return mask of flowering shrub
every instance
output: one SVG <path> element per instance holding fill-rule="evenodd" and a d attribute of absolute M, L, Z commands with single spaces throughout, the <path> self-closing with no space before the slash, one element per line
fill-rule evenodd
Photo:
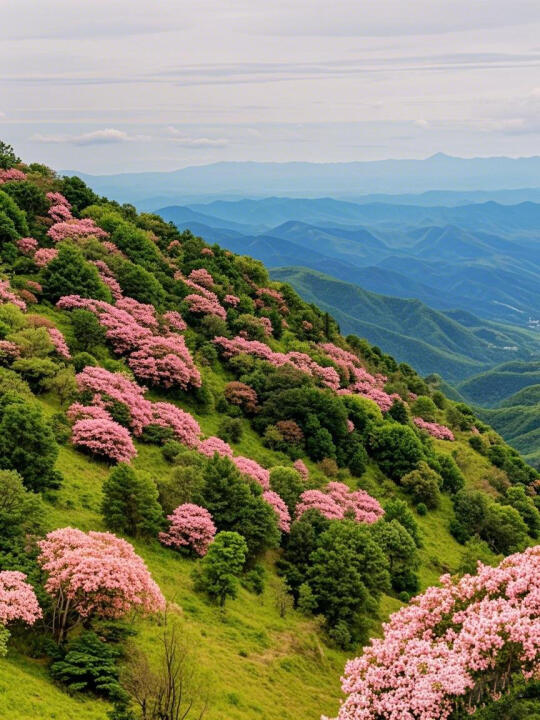
<path fill-rule="evenodd" d="M 444 440 L 454 441 L 455 437 L 452 431 L 445 426 L 432 422 L 426 421 L 419 417 L 415 417 L 413 420 L 416 426 L 425 431 L 430 435 L 436 438 Z"/>
<path fill-rule="evenodd" d="M 165 331 L 168 333 L 178 332 L 182 332 L 187 329 L 187 325 L 182 317 L 179 312 L 175 311 L 169 311 L 163 314 L 162 319 Z"/>
<path fill-rule="evenodd" d="M 172 514 L 167 517 L 170 524 L 168 531 L 159 534 L 159 539 L 164 545 L 175 548 L 189 547 L 200 556 L 204 556 L 209 545 L 213 540 L 217 530 L 207 509 L 191 503 L 186 503 L 176 508 Z"/>
<path fill-rule="evenodd" d="M 236 381 L 232 381 L 225 386 L 224 395 L 226 399 L 230 404 L 242 407 L 248 412 L 252 413 L 256 412 L 257 406 L 257 395 L 254 389 L 244 383 Z"/>
<path fill-rule="evenodd" d="M 235 307 L 240 303 L 240 299 L 236 296 L 231 294 L 227 294 L 222 301 L 226 304 L 232 306 L 230 307 Z"/>
<path fill-rule="evenodd" d="M 10 303 L 18 307 L 25 312 L 26 309 L 26 304 L 21 298 L 16 295 L 11 288 L 8 280 L 0 280 L 0 304 Z"/>
<path fill-rule="evenodd" d="M 140 340 L 139 349 L 131 354 L 128 361 L 130 367 L 138 378 L 146 380 L 155 385 L 162 385 L 167 388 L 176 385 L 185 390 L 190 387 L 201 387 L 201 376 L 181 335 L 170 335 L 165 337 L 153 336 Z"/>
<path fill-rule="evenodd" d="M 233 452 L 229 444 L 217 437 L 212 436 L 202 441 L 197 450 L 208 457 L 213 457 L 216 452 L 223 457 L 233 457 Z"/>
<path fill-rule="evenodd" d="M 32 255 L 37 250 L 38 244 L 37 240 L 31 237 L 18 238 L 17 245 L 18 249 L 24 254 L 28 255 Z"/>
<path fill-rule="evenodd" d="M 69 627 L 79 617 L 88 618 L 94 616 L 112 618 L 119 618 L 134 610 L 151 613 L 164 609 L 165 601 L 157 585 L 153 580 L 144 562 L 134 551 L 130 544 L 112 534 L 92 531 L 85 533 L 80 530 L 68 527 L 51 531 L 44 539 L 38 542 L 40 553 L 38 561 L 47 576 L 45 589 L 52 599 L 55 607 L 53 618 L 55 634 L 62 640 Z"/>
<path fill-rule="evenodd" d="M 46 266 L 50 262 L 57 257 L 59 251 L 55 248 L 39 248 L 35 253 L 33 258 L 36 265 L 41 268 Z"/>
<path fill-rule="evenodd" d="M 275 492 L 271 490 L 267 490 L 263 492 L 263 498 L 274 510 L 278 519 L 278 528 L 284 533 L 290 533 L 290 526 L 291 518 L 287 506 L 281 497 Z"/>
<path fill-rule="evenodd" d="M 276 423 L 276 427 L 286 443 L 292 445 L 300 445 L 304 439 L 304 433 L 298 424 L 293 420 L 281 420 Z"/>
<path fill-rule="evenodd" d="M 208 247 L 203 247 L 201 251 L 201 255 L 206 256 L 213 256 L 214 254 L 214 252 Z"/>
<path fill-rule="evenodd" d="M 47 329 L 50 339 L 54 346 L 55 352 L 61 357 L 67 360 L 71 360 L 71 354 L 67 344 L 63 335 L 57 328 L 53 327 Z"/>
<path fill-rule="evenodd" d="M 138 324 L 155 332 L 158 330 L 158 322 L 156 316 L 155 308 L 150 304 L 141 303 L 134 299 L 129 297 L 126 297 L 116 302 L 116 308 L 124 311 L 128 313 L 136 320 Z"/>
<path fill-rule="evenodd" d="M 253 479 L 265 490 L 270 490 L 270 472 L 251 459 L 241 456 L 233 457 L 233 462 L 241 473 Z"/>
<path fill-rule="evenodd" d="M 97 267 L 100 279 L 111 291 L 111 293 L 115 301 L 121 300 L 123 296 L 122 290 L 119 284 L 105 262 L 101 260 L 90 261 Z"/>
<path fill-rule="evenodd" d="M 273 351 L 267 344 L 254 340 L 247 340 L 239 336 L 232 339 L 219 336 L 214 338 L 213 342 L 220 346 L 225 359 L 240 354 L 248 354 L 264 360 L 277 367 L 285 365 L 291 365 L 300 371 L 320 379 L 323 384 L 335 390 L 339 389 L 339 375 L 333 367 L 323 367 L 319 365 L 306 354 L 299 352 L 279 353 Z"/>
<path fill-rule="evenodd" d="M 201 295 L 194 294 L 190 294 L 183 299 L 187 304 L 190 312 L 195 314 L 212 315 L 216 316 L 224 320 L 226 319 L 226 312 L 217 300 L 212 300 Z"/>
<path fill-rule="evenodd" d="M 33 625 L 37 619 L 42 618 L 42 612 L 40 608 L 34 591 L 31 585 L 26 582 L 26 575 L 18 571 L 0 571 L 0 625 L 5 626 L 12 622 L 21 621 L 29 625 Z"/>
<path fill-rule="evenodd" d="M 72 441 L 75 446 L 89 450 L 91 453 L 116 462 L 129 462 L 137 453 L 128 430 L 118 423 L 112 420 L 87 418 L 76 421 L 72 429 Z"/>
<path fill-rule="evenodd" d="M 57 222 L 49 228 L 47 234 L 53 241 L 57 243 L 68 238 L 72 239 L 92 237 L 99 239 L 108 237 L 108 233 L 96 225 L 94 221 L 90 218 L 74 219 Z"/>
<path fill-rule="evenodd" d="M 259 322 L 262 327 L 265 334 L 268 337 L 272 336 L 273 330 L 272 324 L 270 319 L 267 317 L 262 317 L 258 318 Z"/>
<path fill-rule="evenodd" d="M 342 519 L 346 516 L 351 516 L 356 522 L 370 524 L 375 522 L 385 513 L 377 500 L 362 490 L 351 491 L 345 483 L 335 482 L 329 482 L 324 491 L 318 490 L 306 490 L 300 497 L 296 510 L 296 517 L 300 518 L 304 512 L 310 509 L 318 510 L 321 514 L 329 519 Z"/>
<path fill-rule="evenodd" d="M 309 477 L 309 471 L 306 465 L 301 459 L 297 459 L 293 464 L 293 466 L 297 471 L 300 475 L 303 480 L 307 481 Z"/>
<path fill-rule="evenodd" d="M 0 169 L 0 185 L 6 182 L 21 181 L 25 181 L 26 177 L 25 173 L 15 168 L 11 168 L 9 169 Z"/>
<path fill-rule="evenodd" d="M 101 367 L 87 367 L 76 376 L 77 386 L 80 392 L 88 392 L 92 394 L 94 403 L 109 409 L 114 401 L 126 406 L 130 415 L 130 424 L 135 435 L 140 435 L 145 427 L 153 421 L 152 404 L 144 398 L 145 390 L 121 373 L 113 373 Z"/>
<path fill-rule="evenodd" d="M 192 270 L 189 275 L 189 279 L 198 284 L 209 289 L 213 287 L 215 283 L 211 274 L 204 268 Z"/>
<path fill-rule="evenodd" d="M 339 712 L 338 720 L 393 720 L 398 717 L 448 719 L 454 710 L 463 710 L 470 714 L 490 696 L 496 698 L 507 689 L 514 673 L 520 673 L 528 680 L 540 670 L 540 545 L 506 558 L 495 568 L 479 564 L 477 576 L 466 575 L 458 581 L 447 575 L 441 577 L 442 587 L 432 587 L 393 615 L 384 626 L 384 638 L 372 640 L 361 656 L 347 663 L 342 683 L 343 691 L 348 695 Z"/>
<path fill-rule="evenodd" d="M 100 406 L 85 406 L 78 402 L 72 404 L 68 409 L 66 413 L 68 419 L 73 423 L 81 419 L 96 419 L 111 420 L 112 418 L 107 410 Z"/>
<path fill-rule="evenodd" d="M 19 346 L 14 342 L 6 340 L 0 340 L 0 360 L 12 360 L 20 356 L 21 352 Z"/>
<path fill-rule="evenodd" d="M 200 442 L 199 438 L 201 431 L 199 425 L 193 416 L 174 405 L 166 402 L 151 403 L 152 419 L 149 424 L 160 425 L 158 426 L 172 429 L 177 440 L 182 443 L 191 448 L 197 448 Z"/>

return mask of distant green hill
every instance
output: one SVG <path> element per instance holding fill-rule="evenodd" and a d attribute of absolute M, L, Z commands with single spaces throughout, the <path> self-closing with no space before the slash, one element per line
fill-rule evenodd
<path fill-rule="evenodd" d="M 520 391 L 531 386 L 540 384 L 540 361 L 532 361 L 530 362 L 509 362 L 495 367 L 488 371 L 466 380 L 458 385 L 458 391 L 472 402 L 487 407 L 493 407 L 504 401 Z"/>

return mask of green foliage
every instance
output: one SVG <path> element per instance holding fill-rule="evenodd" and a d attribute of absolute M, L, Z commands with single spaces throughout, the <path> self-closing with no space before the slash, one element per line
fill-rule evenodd
<path fill-rule="evenodd" d="M 53 471 L 58 452 L 58 447 L 49 424 L 44 419 L 40 410 L 35 406 L 28 403 L 20 397 L 17 402 L 8 405 L 3 408 L 0 421 L 0 466 L 5 469 L 14 470 L 20 473 L 27 488 L 38 491 L 48 487 L 54 487 L 58 485 L 58 478 Z"/>
<path fill-rule="evenodd" d="M 21 162 L 21 160 L 16 154 L 12 146 L 5 142 L 0 140 L 0 169 L 9 169 Z"/>
<path fill-rule="evenodd" d="M 163 520 L 162 510 L 158 501 L 158 490 L 154 482 L 144 474 L 135 472 L 131 466 L 121 463 L 115 467 L 103 485 L 103 492 L 102 513 L 107 527 L 113 531 L 122 532 L 132 536 L 143 535 L 155 536 L 161 528 Z"/>
<path fill-rule="evenodd" d="M 439 468 L 439 473 L 442 478 L 442 490 L 451 494 L 455 494 L 465 486 L 465 478 L 452 457 L 450 455 L 442 454 L 438 454 L 436 457 Z"/>
<path fill-rule="evenodd" d="M 535 505 L 533 498 L 526 494 L 525 488 L 521 485 L 517 485 L 507 489 L 506 494 L 506 502 L 518 511 L 528 528 L 528 533 L 534 538 L 538 537 L 540 530 L 540 512 Z"/>
<path fill-rule="evenodd" d="M 218 530 L 233 531 L 243 536 L 247 544 L 249 556 L 254 557 L 268 548 L 277 547 L 280 537 L 275 512 L 263 499 L 260 487 L 243 479 L 234 464 L 227 458 L 216 456 L 208 462 L 204 472 L 204 485 L 202 490 L 203 504 L 209 511 Z"/>
<path fill-rule="evenodd" d="M 431 398 L 422 395 L 417 398 L 412 407 L 413 414 L 422 418 L 427 421 L 433 422 L 436 418 L 437 407 Z"/>
<path fill-rule="evenodd" d="M 501 556 L 495 555 L 491 550 L 486 542 L 480 539 L 477 534 L 468 540 L 465 544 L 464 549 L 459 567 L 458 572 L 463 574 L 467 573 L 472 574 L 476 574 L 478 561 L 485 565 L 495 565 L 501 560 Z"/>
<path fill-rule="evenodd" d="M 419 567 L 419 560 L 414 539 L 405 528 L 395 518 L 389 521 L 381 520 L 372 527 L 373 536 L 389 562 L 389 569 L 392 585 L 396 591 L 406 590 L 410 589 L 410 581 L 408 576 Z M 404 588 L 404 577 L 409 580 Z M 418 586 L 418 580 L 415 585 Z"/>
<path fill-rule="evenodd" d="M 434 509 L 438 507 L 440 502 L 440 488 L 442 484 L 441 476 L 429 467 L 425 461 L 420 461 L 416 469 L 401 478 L 401 484 L 408 493 L 410 493 L 415 504 L 421 503 L 425 504 L 427 508 Z"/>
<path fill-rule="evenodd" d="M 284 501 L 289 511 L 291 517 L 293 517 L 298 500 L 301 494 L 306 488 L 303 480 L 298 472 L 293 468 L 289 467 L 275 466 L 270 473 L 270 483 L 271 489 L 277 493 Z"/>
<path fill-rule="evenodd" d="M 395 400 L 393 404 L 387 414 L 391 418 L 397 422 L 401 424 L 405 425 L 409 422 L 409 417 L 404 403 L 399 401 Z"/>
<path fill-rule="evenodd" d="M 485 539 L 491 549 L 497 553 L 508 554 L 514 552 L 518 552 L 524 548 L 527 540 L 527 527 L 520 514 L 515 508 L 507 505 L 500 505 L 497 503 L 491 503 L 488 507 L 484 524 L 481 533 L 481 537 Z"/>
<path fill-rule="evenodd" d="M 59 369 L 57 364 L 50 358 L 28 357 L 24 358 L 19 358 L 13 362 L 12 367 L 15 370 L 27 381 L 34 393 L 38 394 L 49 389 L 51 379 L 55 376 Z"/>
<path fill-rule="evenodd" d="M 87 366 L 97 366 L 98 362 L 96 358 L 92 355 L 87 352 L 76 353 L 73 357 L 73 366 L 76 373 L 80 372 Z"/>
<path fill-rule="evenodd" d="M 132 297 L 140 302 L 154 305 L 157 308 L 161 308 L 165 299 L 165 292 L 161 284 L 151 272 L 140 266 L 132 263 L 124 262 L 117 269 L 117 279 L 125 295 Z"/>
<path fill-rule="evenodd" d="M 62 181 L 62 185 L 61 192 L 71 204 L 74 211 L 80 213 L 86 207 L 97 202 L 99 198 L 81 179 L 76 176 L 69 177 L 65 176 Z"/>
<path fill-rule="evenodd" d="M 202 467 L 195 464 L 187 464 L 176 466 L 168 476 L 160 476 L 157 481 L 160 504 L 167 515 L 173 512 L 175 508 L 182 504 L 192 502 L 199 504 L 201 501 L 201 495 L 204 484 L 203 473 Z M 178 460 L 178 456 L 176 456 L 176 463 Z"/>
<path fill-rule="evenodd" d="M 236 532 L 222 531 L 217 534 L 208 549 L 207 553 L 202 559 L 194 572 L 195 588 L 209 595 L 209 597 L 217 601 L 222 608 L 225 604 L 227 597 L 235 598 L 238 591 L 238 578 L 245 564 L 248 548 L 244 538 Z"/>
<path fill-rule="evenodd" d="M 452 532 L 458 540 L 464 542 L 473 535 L 480 534 L 484 525 L 488 504 L 487 498 L 481 491 L 467 490 L 462 490 L 457 493 L 453 499 L 455 521 L 452 527 Z"/>
<path fill-rule="evenodd" d="M 424 456 L 424 452 L 420 441 L 412 428 L 393 424 L 385 424 L 374 429 L 371 444 L 371 451 L 383 472 L 392 479 L 398 481 L 405 475 L 413 470 Z"/>
<path fill-rule="evenodd" d="M 340 622 L 345 624 L 352 640 L 357 641 L 364 637 L 367 616 L 376 610 L 380 593 L 389 589 L 388 561 L 367 527 L 351 521 L 333 522 L 320 537 L 315 550 L 310 557 L 310 566 L 307 573 L 307 580 L 317 604 L 317 611 L 324 615 L 328 628 L 335 628 Z"/>
<path fill-rule="evenodd" d="M 241 420 L 234 418 L 225 417 L 220 422 L 217 434 L 223 441 L 230 443 L 239 443 L 243 434 L 243 426 Z"/>
<path fill-rule="evenodd" d="M 70 314 L 70 318 L 76 345 L 75 349 L 79 352 L 89 352 L 95 349 L 99 345 L 103 344 L 105 340 L 105 332 L 94 313 L 83 309 L 75 309 Z"/>
<path fill-rule="evenodd" d="M 42 272 L 43 280 L 43 290 L 46 298 L 55 303 L 64 295 L 77 294 L 85 298 L 92 298 L 100 300 L 111 301 L 110 291 L 101 281 L 96 267 L 86 261 L 80 249 L 71 243 L 64 242 L 60 245 L 58 255 L 46 265 Z"/>
<path fill-rule="evenodd" d="M 316 548 L 320 535 L 328 529 L 331 522 L 316 510 L 309 510 L 302 514 L 301 518 L 293 522 L 282 559 L 278 564 L 280 571 L 285 577 L 288 584 L 296 598 L 298 598 L 299 588 L 306 581 L 311 555 Z"/>
<path fill-rule="evenodd" d="M 63 658 L 52 663 L 50 667 L 50 672 L 53 679 L 62 684 L 71 692 L 90 692 L 113 699 L 119 699 L 125 696 L 118 679 L 119 673 L 116 661 L 119 656 L 119 652 L 103 641 L 93 632 L 85 632 L 70 644 Z"/>
<path fill-rule="evenodd" d="M 413 514 L 404 500 L 396 499 L 387 502 L 384 506 L 385 513 L 383 517 L 384 521 L 389 522 L 396 520 L 399 524 L 405 528 L 413 539 L 417 547 L 421 545 L 418 526 Z"/>

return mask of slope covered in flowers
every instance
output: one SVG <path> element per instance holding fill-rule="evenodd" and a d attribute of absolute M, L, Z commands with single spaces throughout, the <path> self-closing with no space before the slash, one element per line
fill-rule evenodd
<path fill-rule="evenodd" d="M 356 337 L 343 338 L 331 317 L 306 304 L 286 285 L 271 284 L 263 265 L 177 231 L 159 218 L 98 197 L 78 179 L 60 178 L 42 165 L 20 165 L 3 171 L 0 189 L 0 431 L 0 482 L 31 509 L 25 523 L 20 512 L 9 532 L 0 524 L 0 571 L 17 582 L 24 613 L 15 600 L 0 622 L 13 636 L 8 645 L 6 679 L 28 665 L 32 647 L 45 648 L 52 638 L 64 653 L 79 631 L 111 618 L 121 623 L 135 616 L 135 644 L 157 654 L 159 615 L 165 605 L 199 641 L 199 667 L 220 675 L 208 718 L 311 718 L 337 708 L 340 665 L 376 631 L 389 610 L 406 603 L 421 589 L 479 557 L 489 562 L 534 543 L 540 524 L 534 501 L 539 476 L 466 408 L 435 392 L 412 370 Z M 224 613 L 212 604 L 214 588 L 198 589 L 214 544 L 231 532 L 245 538 L 248 557 L 238 578 L 227 581 L 231 589 Z M 46 649 L 37 650 L 40 673 L 48 662 Z M 89 709 L 99 691 L 83 698 Z"/>

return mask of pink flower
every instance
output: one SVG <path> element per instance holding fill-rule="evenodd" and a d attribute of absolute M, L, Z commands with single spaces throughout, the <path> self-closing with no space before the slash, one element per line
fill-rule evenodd
<path fill-rule="evenodd" d="M 212 276 L 204 267 L 199 269 L 195 269 L 191 271 L 188 278 L 199 285 L 201 285 L 206 288 L 212 288 L 214 285 L 214 281 Z"/>
<path fill-rule="evenodd" d="M 50 338 L 54 346 L 56 353 L 61 357 L 67 360 L 71 360 L 71 354 L 68 346 L 62 333 L 56 328 L 48 328 L 47 330 Z"/>
<path fill-rule="evenodd" d="M 216 453 L 223 457 L 228 457 L 232 458 L 233 452 L 229 444 L 217 437 L 212 436 L 202 441 L 197 450 L 208 457 L 212 457 Z"/>
<path fill-rule="evenodd" d="M 97 226 L 91 218 L 85 218 L 83 219 L 74 219 L 57 222 L 49 228 L 47 235 L 55 242 L 59 242 L 68 238 L 74 239 L 81 238 L 94 237 L 98 239 L 108 238 L 108 233 Z"/>
<path fill-rule="evenodd" d="M 188 306 L 190 312 L 195 314 L 214 315 L 224 320 L 226 319 L 226 312 L 216 299 L 216 302 L 201 295 L 191 294 L 184 298 L 184 300 Z"/>
<path fill-rule="evenodd" d="M 165 330 L 169 333 L 182 332 L 187 329 L 187 325 L 179 312 L 175 311 L 169 311 L 164 314 L 162 319 Z"/>
<path fill-rule="evenodd" d="M 265 490 L 270 490 L 270 473 L 258 463 L 252 459 L 241 456 L 233 457 L 233 462 L 241 473 L 253 479 Z"/>
<path fill-rule="evenodd" d="M 10 303 L 14 305 L 23 311 L 26 311 L 26 304 L 21 298 L 16 295 L 11 288 L 8 280 L 0 280 L 0 304 Z"/>
<path fill-rule="evenodd" d="M 170 335 L 165 337 L 155 336 L 142 339 L 138 345 L 139 349 L 132 353 L 128 361 L 130 367 L 138 378 L 146 380 L 155 385 L 161 385 L 167 388 L 174 386 L 178 386 L 185 390 L 190 387 L 201 387 L 201 376 L 181 335 Z"/>
<path fill-rule="evenodd" d="M 0 185 L 6 182 L 21 181 L 27 180 L 25 173 L 15 168 L 11 168 L 6 170 L 0 168 Z"/>
<path fill-rule="evenodd" d="M 167 517 L 170 524 L 169 531 L 158 534 L 160 541 L 165 545 L 175 548 L 188 547 L 202 557 L 206 554 L 208 546 L 213 540 L 216 533 L 216 528 L 212 520 L 211 514 L 204 508 L 194 504 L 186 503 L 176 508 L 172 514 Z"/>
<path fill-rule="evenodd" d="M 239 304 L 240 300 L 237 296 L 229 294 L 226 294 L 223 300 L 224 303 L 233 307 L 235 307 Z"/>
<path fill-rule="evenodd" d="M 425 431 L 430 435 L 439 439 L 453 441 L 455 440 L 454 435 L 450 429 L 442 425 L 436 423 L 428 422 L 419 417 L 415 417 L 413 420 L 416 426 Z"/>
<path fill-rule="evenodd" d="M 277 516 L 279 529 L 284 533 L 290 533 L 290 526 L 291 518 L 287 506 L 281 497 L 276 492 L 269 490 L 263 491 L 263 498 L 274 510 Z"/>
<path fill-rule="evenodd" d="M 164 402 L 151 403 L 152 420 L 147 424 L 153 424 L 172 429 L 177 440 L 182 443 L 191 448 L 198 448 L 200 441 L 200 436 L 201 432 L 200 427 L 195 418 L 187 412 L 170 403 Z"/>
<path fill-rule="evenodd" d="M 55 248 L 40 248 L 35 252 L 34 257 L 34 261 L 37 266 L 41 268 L 45 266 L 55 258 L 58 254 L 58 250 Z"/>
<path fill-rule="evenodd" d="M 304 462 L 300 458 L 293 463 L 294 470 L 295 468 L 305 482 L 309 476 L 309 471 L 307 467 Z"/>
<path fill-rule="evenodd" d="M 25 255 L 33 255 L 36 250 L 38 246 L 37 240 L 31 237 L 26 237 L 18 239 L 17 244 L 18 249 Z"/>
<path fill-rule="evenodd" d="M 133 444 L 129 431 L 121 425 L 111 420 L 87 418 L 76 421 L 72 429 L 72 441 L 75 446 L 85 449 L 96 455 L 118 462 L 128 462 L 136 456 L 137 452 Z"/>
<path fill-rule="evenodd" d="M 30 584 L 25 581 L 27 577 L 24 573 L 17 571 L 0 571 L 0 625 L 5 626 L 12 622 L 21 621 L 29 625 L 33 625 L 37 619 L 42 618 L 42 612 L 35 594 L 34 590 Z"/>

